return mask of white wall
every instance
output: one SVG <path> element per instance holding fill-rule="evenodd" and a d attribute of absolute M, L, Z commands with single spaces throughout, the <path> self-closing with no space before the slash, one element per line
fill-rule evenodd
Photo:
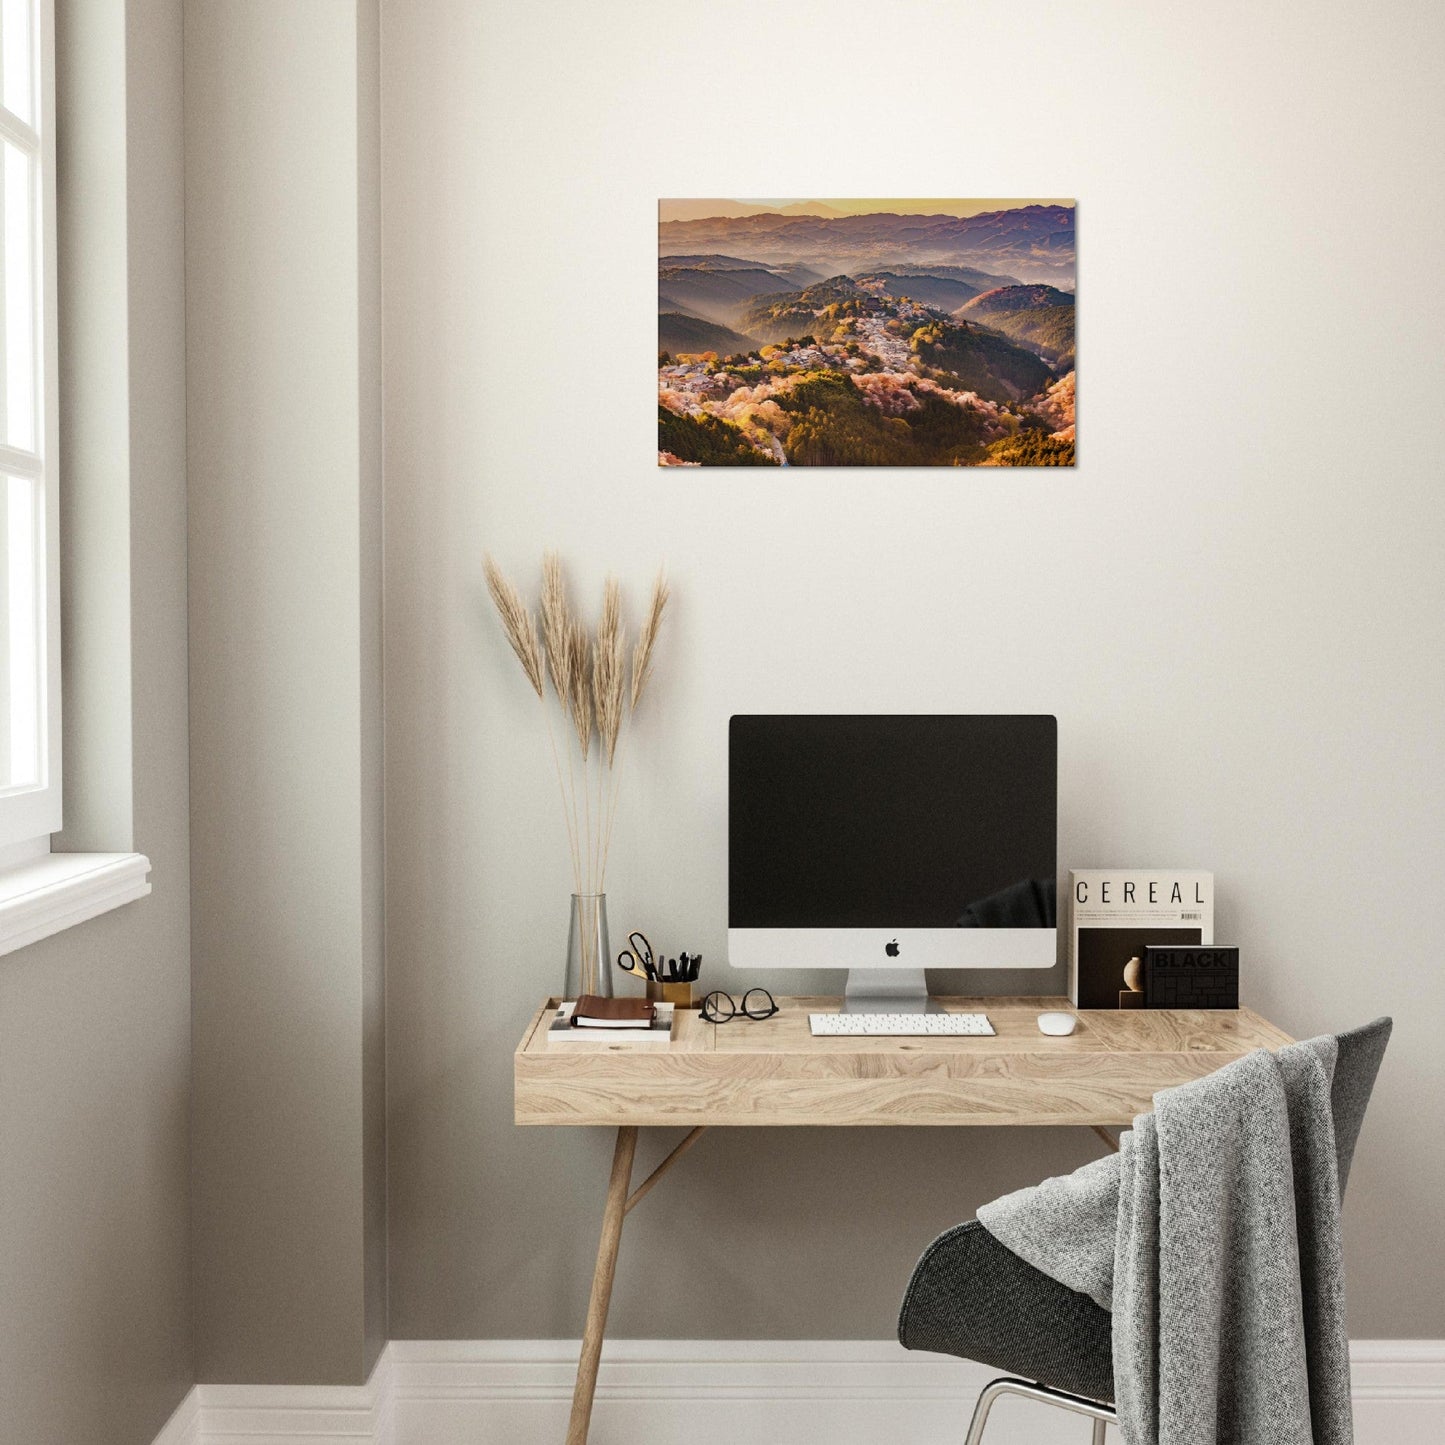
<path fill-rule="evenodd" d="M 678 592 L 641 745 L 634 751 L 610 884 L 613 924 L 703 952 L 710 982 L 724 983 L 724 782 L 726 717 L 750 710 L 1046 710 L 1060 717 L 1063 866 L 1168 864 L 1216 871 L 1220 938 L 1243 946 L 1246 1001 L 1301 1036 L 1392 1011 L 1399 1027 L 1357 1162 L 1350 1205 L 1352 1328 L 1357 1336 L 1445 1336 L 1445 1257 L 1420 1245 L 1437 1232 L 1445 1163 L 1439 1120 L 1445 995 L 1436 941 L 1442 861 L 1442 533 L 1441 68 L 1445 14 L 1424 0 L 1322 8 L 1299 4 L 797 3 L 760 9 L 651 3 L 479 6 L 460 0 L 389 0 L 384 17 L 390 1177 L 393 1338 L 569 1335 L 580 1318 L 609 1144 L 598 1136 L 512 1127 L 509 1054 L 529 1009 L 560 982 L 569 882 L 549 763 L 529 694 L 487 611 L 479 567 L 484 547 L 520 575 L 556 544 L 590 595 L 609 566 L 639 591 L 662 557 Z M 655 200 L 685 195 L 1075 195 L 1080 206 L 1080 466 L 1070 472 L 658 472 L 653 427 Z M 909 1265 L 931 1234 L 997 1192 L 1079 1164 L 1095 1146 L 1070 1134 L 882 1132 L 815 1137 L 789 1132 L 709 1139 L 629 1230 L 613 1318 L 618 1335 L 878 1337 L 887 1333 Z M 724 1251 L 705 1282 L 687 1268 L 703 1240 Z M 669 1287 L 649 1289 L 641 1265 L 650 1255 Z"/>

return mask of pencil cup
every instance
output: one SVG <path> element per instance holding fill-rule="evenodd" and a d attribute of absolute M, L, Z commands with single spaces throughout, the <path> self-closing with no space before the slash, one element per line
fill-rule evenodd
<path fill-rule="evenodd" d="M 651 1001 L 672 1003 L 675 1007 L 687 1009 L 692 1007 L 693 990 L 691 982 L 670 983 L 657 981 L 649 981 L 646 986 L 646 996 Z"/>

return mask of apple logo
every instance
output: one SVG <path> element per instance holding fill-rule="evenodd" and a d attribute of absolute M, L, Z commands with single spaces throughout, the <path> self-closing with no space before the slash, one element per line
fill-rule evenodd
<path fill-rule="evenodd" d="M 896 938 L 885 945 L 885 954 L 890 957 L 898 957 L 900 953 L 900 947 Z"/>

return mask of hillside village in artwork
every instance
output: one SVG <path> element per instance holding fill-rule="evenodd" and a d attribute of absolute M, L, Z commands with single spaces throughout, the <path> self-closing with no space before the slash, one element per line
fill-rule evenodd
<path fill-rule="evenodd" d="M 754 466 L 1072 466 L 1076 457 L 1073 204 L 1021 202 L 971 214 L 920 211 L 925 203 L 909 202 L 907 211 L 843 212 L 840 203 L 687 202 L 663 202 L 659 233 L 659 464 L 669 466 L 743 465 Z"/>

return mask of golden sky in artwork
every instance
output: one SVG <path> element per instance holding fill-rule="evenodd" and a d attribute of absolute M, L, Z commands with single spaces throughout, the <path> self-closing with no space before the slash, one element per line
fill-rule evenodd
<path fill-rule="evenodd" d="M 808 198 L 704 200 L 691 198 L 659 201 L 659 218 L 663 221 L 696 219 L 716 215 L 734 216 L 767 211 L 824 215 L 837 214 L 848 215 L 887 212 L 898 214 L 952 215 L 964 217 L 984 212 L 1011 209 L 1032 205 L 1073 205 L 1073 199 L 1035 198 L 940 198 L 906 199 L 828 198 Z"/>

